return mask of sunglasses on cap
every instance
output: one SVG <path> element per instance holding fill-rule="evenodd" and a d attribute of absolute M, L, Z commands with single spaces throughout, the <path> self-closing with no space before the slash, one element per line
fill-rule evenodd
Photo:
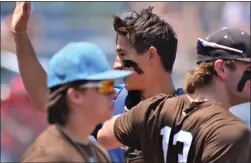
<path fill-rule="evenodd" d="M 201 63 L 202 62 L 206 62 L 216 60 L 218 59 L 233 60 L 247 61 L 250 62 L 250 57 L 246 56 L 243 51 L 238 49 L 222 45 L 212 42 L 207 41 L 200 38 L 198 38 L 197 47 L 197 64 Z M 219 51 L 220 50 L 222 51 Z"/>
<path fill-rule="evenodd" d="M 243 51 L 241 50 L 235 49 L 237 48 L 233 48 L 226 46 L 222 45 L 212 42 L 207 41 L 200 38 L 198 38 L 197 46 L 209 47 L 213 48 L 217 48 L 226 50 L 238 53 L 243 53 Z"/>
<path fill-rule="evenodd" d="M 78 88 L 97 88 L 99 93 L 105 95 L 109 95 L 115 93 L 114 85 L 114 81 L 112 80 L 105 80 L 103 81 L 97 81 L 99 82 L 93 81 L 88 81 L 88 83 L 84 84 L 79 86 Z"/>

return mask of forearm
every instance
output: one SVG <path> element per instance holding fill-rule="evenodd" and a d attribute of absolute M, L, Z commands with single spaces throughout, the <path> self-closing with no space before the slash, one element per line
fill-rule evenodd
<path fill-rule="evenodd" d="M 115 116 L 114 116 L 109 120 L 108 120 L 104 123 L 102 128 L 98 131 L 97 138 L 98 142 L 105 148 L 108 149 L 112 149 L 124 146 L 117 140 L 117 139 L 114 133 L 114 123 L 118 116 L 121 116 L 119 115 Z"/>
<path fill-rule="evenodd" d="M 16 51 L 19 69 L 25 88 L 28 93 L 29 96 L 33 105 L 37 108 L 42 111 L 45 111 L 46 102 L 47 96 L 46 77 L 46 73 L 42 66 L 39 62 L 36 56 L 35 50 L 34 50 L 27 33 L 23 33 L 25 34 L 13 34 L 14 36 Z"/>

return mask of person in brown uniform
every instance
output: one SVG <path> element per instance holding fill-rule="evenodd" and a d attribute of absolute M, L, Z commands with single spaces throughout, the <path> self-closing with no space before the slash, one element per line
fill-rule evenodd
<path fill-rule="evenodd" d="M 132 73 L 130 71 L 114 70 L 110 67 L 102 50 L 95 44 L 84 42 L 72 42 L 67 45 L 57 52 L 50 60 L 48 65 L 47 80 L 47 85 L 49 92 L 47 103 L 47 117 L 50 125 L 35 141 L 27 150 L 21 158 L 21 162 L 110 162 L 110 158 L 105 150 L 94 142 L 90 140 L 89 136 L 96 125 L 112 117 L 112 109 L 113 99 L 115 95 L 113 80 L 126 77 Z M 14 21 L 19 22 L 23 15 L 30 11 L 30 2 L 18 2 L 13 17 Z M 26 33 L 25 29 L 21 30 L 17 25 L 12 30 L 16 39 L 22 39 Z"/>
<path fill-rule="evenodd" d="M 247 102 L 250 102 L 250 83 L 251 75 L 250 52 L 250 35 L 243 31 L 236 29 L 224 28 L 209 35 L 206 40 L 198 39 L 197 48 L 198 59 L 197 66 L 194 70 L 190 72 L 186 80 L 185 87 L 186 95 L 171 98 L 170 96 L 162 94 L 141 102 L 125 114 L 106 122 L 107 123 L 101 130 L 113 131 L 113 140 L 109 137 L 106 139 L 112 142 L 117 142 L 117 146 L 125 145 L 142 149 L 145 161 L 149 163 L 176 163 L 180 162 L 199 163 L 250 163 L 250 133 L 248 127 L 238 118 L 232 114 L 229 110 L 231 106 Z M 115 143 L 110 145 L 114 147 Z"/>
<path fill-rule="evenodd" d="M 153 12 L 153 8 L 151 6 L 145 9 L 142 9 L 139 13 L 134 11 L 126 12 L 120 15 L 114 16 L 114 29 L 116 32 L 116 44 L 117 58 L 115 68 L 127 69 L 136 72 L 125 80 L 125 87 L 128 94 L 124 102 L 125 105 L 121 108 L 125 108 L 125 111 L 119 113 L 122 113 L 130 109 L 144 99 L 155 96 L 161 93 L 168 94 L 175 96 L 183 94 L 183 90 L 179 88 L 176 91 L 172 79 L 173 66 L 175 61 L 178 42 L 178 39 L 174 30 L 170 24 Z M 132 148 L 130 147 L 126 147 L 125 158 L 125 163 L 141 163 L 145 161 L 141 151 L 138 149 Z M 98 142 L 102 141 L 99 137 L 97 133 Z M 102 145 L 106 146 L 104 141 L 103 140 Z M 119 99 L 121 94 L 119 94 L 117 99 Z M 113 144 L 108 141 L 108 145 Z M 119 114 L 115 114 L 116 117 Z"/>

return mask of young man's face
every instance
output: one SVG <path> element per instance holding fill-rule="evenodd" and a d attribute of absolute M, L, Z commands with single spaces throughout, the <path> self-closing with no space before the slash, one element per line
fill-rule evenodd
<path fill-rule="evenodd" d="M 119 35 L 117 41 L 116 49 L 117 55 L 117 59 L 115 60 L 114 67 L 116 69 L 132 70 L 134 73 L 128 77 L 125 78 L 125 80 L 126 86 L 129 91 L 132 90 L 141 90 L 145 88 L 147 84 L 145 83 L 150 81 L 147 77 L 151 72 L 152 74 L 151 70 L 149 71 L 148 61 L 147 56 L 143 54 L 139 55 L 137 53 L 135 49 L 129 43 L 127 39 L 123 36 Z"/>
<path fill-rule="evenodd" d="M 246 62 L 236 61 L 236 69 L 232 71 L 229 71 L 226 80 L 226 87 L 228 90 L 230 94 L 230 98 L 233 105 L 237 105 L 243 103 L 250 102 L 250 92 L 251 84 L 250 86 L 251 73 L 250 75 L 251 68 L 251 64 Z"/>
<path fill-rule="evenodd" d="M 112 117 L 113 109 L 113 100 L 115 96 L 115 92 L 110 94 L 103 94 L 98 91 L 98 88 L 88 88 L 83 91 L 79 90 L 74 90 L 74 93 L 71 93 L 71 103 L 74 103 L 75 108 L 80 108 L 78 109 L 74 109 L 77 110 L 77 114 L 82 114 L 84 119 L 89 118 L 89 121 L 95 123 L 93 124 L 100 123 L 109 119 Z"/>
<path fill-rule="evenodd" d="M 114 94 L 106 95 L 102 94 L 97 91 L 97 89 L 89 89 L 86 93 L 87 98 L 90 100 L 90 106 L 94 106 L 91 108 L 90 107 L 91 112 L 96 115 L 96 116 L 99 120 L 101 122 L 105 121 L 111 118 L 112 117 L 113 109 L 113 100 L 115 96 L 115 92 Z M 95 119 L 95 116 L 94 117 Z"/>

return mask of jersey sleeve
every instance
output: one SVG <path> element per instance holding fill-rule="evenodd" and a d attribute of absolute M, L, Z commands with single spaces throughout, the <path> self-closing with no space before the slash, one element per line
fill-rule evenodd
<path fill-rule="evenodd" d="M 226 125 L 217 129 L 211 134 L 210 135 L 205 142 L 202 157 L 202 162 L 205 163 L 249 163 L 251 162 L 250 157 L 250 132 L 248 128 L 243 124 L 239 122 L 235 122 L 237 123 L 233 125 Z"/>
<path fill-rule="evenodd" d="M 117 139 L 124 145 L 136 148 L 140 148 L 140 127 L 142 123 L 143 119 L 141 110 L 141 106 L 142 105 L 138 104 L 126 113 L 125 113 L 117 118 L 114 124 L 114 133 Z"/>
<path fill-rule="evenodd" d="M 160 102 L 166 100 L 164 99 L 169 97 L 170 96 L 163 94 L 161 94 L 154 97 L 145 100 L 141 102 L 126 113 L 122 115 L 117 118 L 114 124 L 114 133 L 117 139 L 118 140 L 123 144 L 127 146 L 139 149 L 141 149 L 141 139 L 143 132 L 143 125 L 145 121 L 149 121 L 146 113 L 157 107 Z"/>

